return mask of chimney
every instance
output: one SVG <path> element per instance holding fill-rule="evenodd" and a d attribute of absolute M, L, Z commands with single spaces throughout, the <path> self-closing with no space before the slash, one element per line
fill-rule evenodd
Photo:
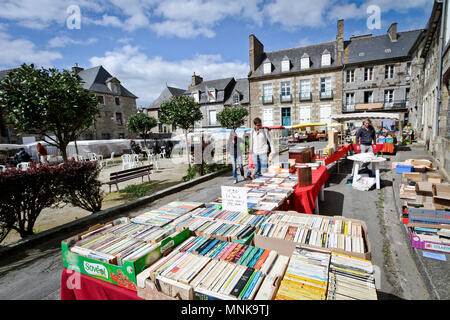
<path fill-rule="evenodd" d="M 72 66 L 72 71 L 75 75 L 84 70 L 84 68 L 79 67 L 77 62 L 76 64 L 75 62 L 75 66 L 73 68 Z"/>
<path fill-rule="evenodd" d="M 337 54 L 334 56 L 337 56 L 337 61 L 340 66 L 342 63 L 342 57 L 344 50 L 344 20 L 342 19 L 338 21 L 337 27 L 336 46 Z"/>
<path fill-rule="evenodd" d="M 388 31 L 388 34 L 392 42 L 394 42 L 398 40 L 397 25 L 398 25 L 397 23 L 393 23 L 390 27 Z"/>
<path fill-rule="evenodd" d="M 192 77 L 192 84 L 191 82 L 190 88 L 194 87 L 198 85 L 203 82 L 203 78 L 198 75 L 195 74 L 195 71 Z"/>
<path fill-rule="evenodd" d="M 253 73 L 263 61 L 264 53 L 264 47 L 262 43 L 252 34 L 249 37 L 249 46 L 250 68 L 250 72 Z"/>

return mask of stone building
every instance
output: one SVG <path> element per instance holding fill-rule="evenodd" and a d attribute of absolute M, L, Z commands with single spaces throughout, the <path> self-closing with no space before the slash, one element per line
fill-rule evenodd
<path fill-rule="evenodd" d="M 433 154 L 444 174 L 448 177 L 450 172 L 450 118 L 449 97 L 450 75 L 450 21 L 448 20 L 450 8 L 449 0 L 441 2 L 435 1 L 430 18 L 427 25 L 425 34 L 420 43 L 415 49 L 413 55 L 416 63 L 413 73 L 414 82 L 413 87 L 417 94 L 414 96 L 413 105 L 410 111 L 412 123 L 417 132 L 418 138 L 424 142 L 428 150 Z"/>
<path fill-rule="evenodd" d="M 248 105 L 248 79 L 243 79 L 227 78 L 204 81 L 201 76 L 193 74 L 191 83 L 183 95 L 188 96 L 192 96 L 195 102 L 199 104 L 203 115 L 203 119 L 195 124 L 195 128 L 194 131 L 211 131 L 221 127 L 220 123 L 217 120 L 217 114 L 221 112 L 226 105 L 240 104 L 247 107 Z"/>
<path fill-rule="evenodd" d="M 399 113 L 402 119 L 407 118 L 411 92 L 410 88 L 411 80 L 412 61 L 411 52 L 420 38 L 424 31 L 420 30 L 397 32 L 397 23 L 393 23 L 386 34 L 380 36 L 364 35 L 350 38 L 350 40 L 345 42 L 345 52 L 343 62 L 343 113 L 362 112 L 390 112 Z"/>
<path fill-rule="evenodd" d="M 135 138 L 137 136 L 133 133 L 129 133 L 126 129 L 126 122 L 131 115 L 137 113 L 136 102 L 137 97 L 124 87 L 118 79 L 114 77 L 105 69 L 101 66 L 85 69 L 75 66 L 71 70 L 83 79 L 84 83 L 84 88 L 93 92 L 97 95 L 100 110 L 100 114 L 92 126 L 81 136 L 79 140 L 98 140 L 121 139 Z"/>
<path fill-rule="evenodd" d="M 341 55 L 344 47 L 343 26 L 342 19 L 338 24 L 338 33 L 336 41 L 301 47 L 265 52 L 263 44 L 253 34 L 249 36 L 250 44 L 249 52 L 250 60 L 249 86 L 250 90 L 250 118 L 261 117 L 264 126 L 289 126 L 313 122 L 332 123 L 331 116 L 342 113 L 342 68 Z"/>
<path fill-rule="evenodd" d="M 181 134 L 182 132 L 181 130 L 177 130 L 175 127 L 165 124 L 164 124 L 159 121 L 160 115 L 160 107 L 162 103 L 169 100 L 173 97 L 181 96 L 187 90 L 173 87 L 170 87 L 166 85 L 166 86 L 163 90 L 158 98 L 148 106 L 141 109 L 143 112 L 147 113 L 147 115 L 154 118 L 158 120 L 158 126 L 152 129 L 151 132 L 155 134 L 168 134 L 172 133 Z"/>

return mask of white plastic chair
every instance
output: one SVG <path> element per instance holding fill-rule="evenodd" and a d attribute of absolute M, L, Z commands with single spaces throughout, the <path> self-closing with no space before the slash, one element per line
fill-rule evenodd
<path fill-rule="evenodd" d="M 131 168 L 132 164 L 131 154 L 125 154 L 121 156 L 122 162 L 122 170 L 125 170 L 128 166 L 128 169 Z"/>
<path fill-rule="evenodd" d="M 98 155 L 94 153 L 88 153 L 89 161 L 98 162 L 101 168 L 102 166 L 103 168 L 103 157 L 102 155 Z"/>
<path fill-rule="evenodd" d="M 28 170 L 29 166 L 29 162 L 23 162 L 19 163 L 16 167 L 17 167 L 17 169 L 24 171 Z"/>
<path fill-rule="evenodd" d="M 131 156 L 132 168 L 133 168 L 143 165 L 143 164 L 140 160 L 140 155 L 138 154 L 132 154 Z"/>
<path fill-rule="evenodd" d="M 112 152 L 111 155 L 111 157 L 107 159 L 105 159 L 105 167 L 107 167 L 110 162 L 113 164 L 114 164 L 114 154 L 116 153 Z"/>
<path fill-rule="evenodd" d="M 160 156 L 161 158 L 165 158 L 166 153 L 165 146 L 163 146 L 161 147 Z"/>
<path fill-rule="evenodd" d="M 6 172 L 6 166 L 2 165 L 0 165 L 0 172 Z"/>

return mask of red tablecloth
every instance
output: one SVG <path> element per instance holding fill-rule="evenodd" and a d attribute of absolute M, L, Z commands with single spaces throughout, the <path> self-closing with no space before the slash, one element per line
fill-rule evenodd
<path fill-rule="evenodd" d="M 382 151 L 384 147 L 384 143 L 380 144 L 376 144 L 376 145 L 373 151 L 375 155 L 379 152 L 383 152 Z M 357 146 L 356 144 L 352 144 L 353 149 L 355 153 L 359 154 L 360 152 L 360 150 L 357 150 Z"/>
<path fill-rule="evenodd" d="M 317 169 L 312 171 L 312 185 L 307 187 L 296 187 L 291 199 L 289 209 L 296 211 L 300 213 L 313 214 L 315 209 L 315 201 L 318 196 L 321 189 L 324 185 L 330 176 L 326 166 L 321 166 Z"/>
<path fill-rule="evenodd" d="M 137 292 L 135 291 L 120 287 L 92 277 L 64 268 L 62 273 L 61 282 L 61 300 L 143 300 L 137 296 Z"/>
<path fill-rule="evenodd" d="M 316 160 L 323 160 L 325 161 L 325 165 L 328 165 L 337 161 L 346 155 L 348 151 L 352 150 L 352 147 L 349 143 L 348 145 L 344 145 L 344 146 L 334 153 L 329 157 L 325 158 L 316 158 Z"/>

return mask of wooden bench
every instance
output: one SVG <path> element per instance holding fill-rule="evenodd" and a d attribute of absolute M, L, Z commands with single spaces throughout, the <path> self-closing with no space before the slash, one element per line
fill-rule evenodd
<path fill-rule="evenodd" d="M 144 177 L 147 176 L 150 182 L 150 175 L 152 168 L 153 170 L 153 166 L 152 164 L 150 165 L 146 165 L 130 169 L 114 172 L 110 173 L 110 181 L 103 183 L 109 185 L 109 192 L 111 192 L 111 187 L 114 183 L 116 185 L 117 191 L 119 191 L 118 184 L 118 183 L 130 180 L 141 177 L 142 178 L 142 182 L 144 181 Z"/>

